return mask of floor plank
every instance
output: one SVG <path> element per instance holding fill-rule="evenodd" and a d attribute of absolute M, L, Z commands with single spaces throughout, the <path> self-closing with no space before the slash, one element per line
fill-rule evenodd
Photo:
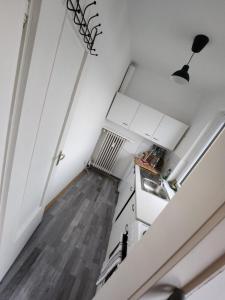
<path fill-rule="evenodd" d="M 94 296 L 96 287 L 95 283 L 100 272 L 101 266 L 104 260 L 111 227 L 111 223 L 118 195 L 117 188 L 118 182 L 114 179 L 108 177 L 98 173 L 93 170 L 89 170 L 76 182 L 66 190 L 59 200 L 45 213 L 43 220 L 0 285 L 0 300 L 38 300 L 91 300 Z"/>

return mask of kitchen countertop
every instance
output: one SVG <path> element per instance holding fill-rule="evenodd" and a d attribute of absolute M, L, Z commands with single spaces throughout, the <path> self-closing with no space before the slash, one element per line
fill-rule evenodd
<path fill-rule="evenodd" d="M 146 170 L 149 171 L 155 175 L 159 175 L 159 171 L 152 167 L 147 163 L 144 163 L 142 160 L 142 159 L 136 157 L 134 160 L 135 164 L 139 166 L 140 167 L 141 167 Z"/>
<path fill-rule="evenodd" d="M 135 179 L 136 201 L 136 218 L 141 221 L 149 225 L 152 225 L 160 213 L 166 206 L 168 204 L 168 200 L 161 199 L 161 198 L 151 193 L 142 190 L 141 184 L 141 180 L 140 167 L 137 165 L 135 165 Z"/>

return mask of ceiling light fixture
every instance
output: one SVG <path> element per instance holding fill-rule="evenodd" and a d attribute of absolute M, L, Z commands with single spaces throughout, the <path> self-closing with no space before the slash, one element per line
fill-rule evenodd
<path fill-rule="evenodd" d="M 195 54 L 200 52 L 206 45 L 209 41 L 209 39 L 206 35 L 200 34 L 195 36 L 192 46 L 192 54 L 188 62 L 179 70 L 174 72 L 171 76 L 174 81 L 180 84 L 185 84 L 189 82 L 190 77 L 188 72 L 189 68 L 189 65 L 194 55 Z"/>

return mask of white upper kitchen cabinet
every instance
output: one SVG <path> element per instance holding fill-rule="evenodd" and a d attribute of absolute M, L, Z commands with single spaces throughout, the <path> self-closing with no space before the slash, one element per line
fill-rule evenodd
<path fill-rule="evenodd" d="M 166 206 L 168 205 L 169 201 L 161 198 L 152 193 L 150 193 L 142 189 L 140 169 L 140 167 L 136 165 L 135 168 L 135 172 L 136 176 L 135 181 L 135 190 L 136 204 L 135 209 L 136 215 L 136 219 L 146 224 L 151 225 L 152 225 Z"/>
<path fill-rule="evenodd" d="M 152 136 L 153 134 L 156 130 L 159 125 L 163 115 L 162 113 L 148 106 L 141 104 L 139 107 L 135 117 L 132 123 L 131 122 L 130 130 L 131 130 L 144 137 L 152 140 Z"/>
<path fill-rule="evenodd" d="M 128 129 L 134 117 L 139 106 L 139 102 L 129 97 L 118 92 L 113 102 L 109 112 L 107 116 L 107 119 Z"/>
<path fill-rule="evenodd" d="M 154 133 L 152 139 L 154 142 L 170 150 L 173 150 L 177 144 L 184 134 L 188 127 L 187 125 L 181 122 L 166 115 L 164 115 L 158 127 Z"/>
<path fill-rule="evenodd" d="M 123 127 L 128 129 L 149 140 L 169 150 L 173 150 L 180 140 L 189 126 L 152 108 L 146 105 L 142 104 L 135 100 L 123 94 L 118 92 L 107 115 L 107 119 Z"/>

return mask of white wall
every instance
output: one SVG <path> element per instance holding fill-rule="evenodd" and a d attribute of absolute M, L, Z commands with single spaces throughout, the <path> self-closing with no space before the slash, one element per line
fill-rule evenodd
<path fill-rule="evenodd" d="M 14 85 L 15 75 L 16 77 L 17 62 L 19 53 L 20 42 L 22 34 L 24 14 L 25 10 L 25 1 L 11 0 L 0 0 L 0 37 L 1 41 L 0 54 L 0 80 L 1 84 L 0 93 L 0 129 L 0 173 L 2 174 L 3 161 L 6 143 L 6 138 L 10 115 L 10 110 L 12 101 Z"/>
<path fill-rule="evenodd" d="M 223 96 L 216 97 L 211 97 L 211 99 L 205 98 L 202 102 L 199 109 L 196 113 L 196 115 L 189 130 L 181 142 L 175 150 L 174 155 L 178 158 L 177 163 L 174 167 L 169 180 L 177 179 L 178 181 L 182 180 L 184 175 L 192 164 L 193 160 L 196 160 L 196 156 L 212 137 L 218 126 L 224 120 L 225 106 L 225 101 Z"/>
<path fill-rule="evenodd" d="M 199 289 L 188 297 L 187 299 L 190 300 L 212 300 L 210 299 L 222 300 L 224 299 L 225 291 L 224 283 L 225 281 L 225 271 L 223 271 L 214 278 L 213 279 L 209 281 Z"/>
<path fill-rule="evenodd" d="M 0 164 L 0 176 L 1 180 L 0 187 L 0 232 L 2 233 L 5 203 L 2 196 L 3 190 L 3 178 L 5 171 L 5 158 L 8 139 L 8 129 L 11 125 L 12 109 L 14 102 L 14 90 L 17 73 L 17 67 L 19 60 L 20 50 L 20 46 L 22 38 L 24 17 L 26 9 L 26 0 L 17 1 L 19 0 L 0 0 L 0 37 L 1 41 L 0 54 L 0 80 L 1 84 L 0 93 Z"/>
<path fill-rule="evenodd" d="M 90 158 L 93 151 L 102 127 L 107 112 L 114 95 L 118 88 L 124 75 L 126 69 L 130 61 L 130 42 L 127 15 L 126 1 L 117 0 L 113 1 L 107 0 L 97 2 L 97 9 L 99 13 L 99 20 L 102 24 L 103 35 L 99 37 L 96 44 L 96 48 L 99 55 L 98 57 L 88 56 L 82 75 L 75 100 L 76 106 L 73 118 L 63 150 L 66 156 L 65 163 L 67 170 L 66 175 L 62 179 L 66 184 L 74 178 L 78 173 L 82 171 L 87 162 Z"/>
<path fill-rule="evenodd" d="M 219 96 L 216 98 L 212 97 L 211 99 L 205 99 L 201 104 L 197 112 L 195 117 L 192 122 L 192 125 L 190 129 L 187 133 L 187 134 L 175 151 L 177 155 L 181 158 L 184 156 L 195 141 L 200 134 L 202 130 L 206 127 L 209 122 L 212 121 L 216 114 L 220 111 L 225 111 L 225 94 L 224 92 L 224 96 Z"/>
<path fill-rule="evenodd" d="M 211 271 L 213 271 L 212 265 L 224 255 L 225 247 L 224 240 L 220 237 L 224 235 L 225 225 L 225 219 L 219 219 L 217 225 L 210 231 L 205 230 L 204 236 L 200 242 L 194 245 L 194 247 L 187 253 L 171 268 L 163 275 L 160 279 L 140 300 L 164 300 L 168 298 L 171 293 L 172 287 L 176 287 L 181 288 L 189 286 L 190 282 L 194 281 L 197 282 L 196 277 L 211 266 Z M 216 271 L 212 272 L 212 274 L 208 273 L 208 278 L 201 283 L 201 279 L 198 283 L 197 286 L 190 291 L 185 299 L 190 300 L 209 300 L 213 299 L 220 300 L 224 299 L 225 291 L 224 281 L 225 279 L 225 268 L 220 264 L 220 269 Z M 184 290 L 188 290 L 188 288 L 184 288 Z M 199 276 L 202 280 L 203 277 Z"/>

